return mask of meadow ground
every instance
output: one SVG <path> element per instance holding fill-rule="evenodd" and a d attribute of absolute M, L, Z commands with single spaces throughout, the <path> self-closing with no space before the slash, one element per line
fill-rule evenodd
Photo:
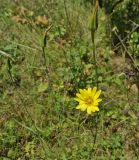
<path fill-rule="evenodd" d="M 126 57 L 124 52 L 114 53 L 111 48 L 106 29 L 107 21 L 107 17 L 101 9 L 99 12 L 99 24 L 95 39 L 96 43 L 99 88 L 103 90 L 102 97 L 103 100 L 100 106 L 100 111 L 91 115 L 87 115 L 86 113 L 76 109 L 77 104 L 74 98 L 80 88 L 94 87 L 96 81 L 95 70 L 92 53 L 92 47 L 91 36 L 89 28 L 89 21 L 91 13 L 91 5 L 80 0 L 72 0 L 68 1 L 60 0 L 35 0 L 31 1 L 27 0 L 0 0 L 0 160 L 90 160 L 135 160 L 139 159 L 139 114 L 138 91 L 132 63 Z"/>

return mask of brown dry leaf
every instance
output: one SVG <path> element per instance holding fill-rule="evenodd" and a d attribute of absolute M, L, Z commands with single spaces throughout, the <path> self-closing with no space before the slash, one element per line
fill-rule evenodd
<path fill-rule="evenodd" d="M 14 22 L 23 24 L 27 23 L 27 20 L 24 18 L 19 17 L 21 16 L 13 16 L 12 19 Z"/>
<path fill-rule="evenodd" d="M 13 12 L 14 15 L 22 17 L 31 17 L 35 14 L 34 13 L 33 11 L 26 8 L 22 6 L 15 8 Z"/>
<path fill-rule="evenodd" d="M 19 13 L 24 15 L 24 14 L 28 12 L 28 9 L 22 6 L 23 7 L 19 7 L 18 9 Z"/>
<path fill-rule="evenodd" d="M 66 43 L 66 40 L 65 40 L 61 38 L 60 37 L 57 41 L 58 45 L 59 48 L 63 48 Z"/>
<path fill-rule="evenodd" d="M 47 25 L 48 24 L 48 20 L 47 16 L 43 15 L 44 16 L 37 16 L 36 19 L 35 23 L 38 25 Z"/>
<path fill-rule="evenodd" d="M 116 56 L 114 57 L 115 56 L 112 57 L 110 62 L 115 72 L 121 72 L 119 73 L 124 72 L 127 70 L 130 70 L 131 68 L 131 64 L 129 59 L 125 59 L 120 56 Z"/>
<path fill-rule="evenodd" d="M 139 139 L 139 130 L 137 133 L 136 131 L 135 137 Z"/>
<path fill-rule="evenodd" d="M 94 65 L 90 64 L 85 64 L 84 67 L 84 72 L 83 70 L 84 74 L 89 75 L 90 75 L 91 70 L 92 72 L 92 66 Z"/>
<path fill-rule="evenodd" d="M 22 6 L 18 7 L 17 6 L 14 10 L 14 15 L 26 15 L 26 14 L 28 11 L 28 9 Z"/>
<path fill-rule="evenodd" d="M 131 89 L 131 91 L 135 92 L 133 93 L 138 93 L 138 88 L 136 84 L 133 84 L 130 89 Z"/>

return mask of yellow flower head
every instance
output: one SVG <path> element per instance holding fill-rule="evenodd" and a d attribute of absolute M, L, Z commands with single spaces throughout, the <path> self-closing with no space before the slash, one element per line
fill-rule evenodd
<path fill-rule="evenodd" d="M 83 111 L 87 110 L 87 113 L 90 114 L 93 112 L 99 111 L 98 104 L 99 106 L 99 102 L 100 102 L 103 100 L 99 98 L 100 94 L 101 94 L 101 90 L 96 91 L 98 90 L 97 89 L 95 86 L 92 90 L 92 88 L 84 89 L 80 89 L 79 92 L 81 92 L 76 94 L 77 97 L 74 99 L 79 102 L 79 105 L 75 108 L 77 109 L 81 109 L 79 110 Z"/>

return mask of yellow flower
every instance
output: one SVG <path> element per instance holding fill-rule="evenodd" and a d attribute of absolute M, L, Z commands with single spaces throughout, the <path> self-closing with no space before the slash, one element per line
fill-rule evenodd
<path fill-rule="evenodd" d="M 92 90 L 91 88 L 85 89 L 80 89 L 79 92 L 81 92 L 76 94 L 77 97 L 74 99 L 79 102 L 79 105 L 75 108 L 77 109 L 81 109 L 79 110 L 83 111 L 87 110 L 87 113 L 90 114 L 93 112 L 99 111 L 98 104 L 99 106 L 99 102 L 100 102 L 103 100 L 99 98 L 100 94 L 101 94 L 101 90 L 96 91 L 98 90 L 97 89 L 95 86 Z"/>

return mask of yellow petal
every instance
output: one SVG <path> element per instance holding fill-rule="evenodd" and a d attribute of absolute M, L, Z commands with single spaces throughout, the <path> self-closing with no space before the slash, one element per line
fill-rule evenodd
<path fill-rule="evenodd" d="M 96 107 L 93 107 L 92 111 L 94 112 L 99 111 L 99 110 L 98 106 L 94 106 Z"/>
<path fill-rule="evenodd" d="M 100 95 L 101 94 L 101 90 L 99 90 L 99 92 L 98 90 L 94 96 L 95 101 Z"/>
<path fill-rule="evenodd" d="M 90 114 L 91 114 L 92 110 L 92 107 L 88 107 L 87 109 L 87 113 Z"/>
<path fill-rule="evenodd" d="M 88 108 L 85 106 L 86 105 L 82 106 L 81 111 L 84 111 Z"/>
<path fill-rule="evenodd" d="M 97 107 L 94 108 L 96 109 L 94 110 L 99 111 L 99 108 Z"/>
<path fill-rule="evenodd" d="M 94 105 L 95 106 L 98 106 L 99 102 L 103 101 L 101 100 L 103 99 L 98 99 L 94 100 L 93 106 Z"/>
<path fill-rule="evenodd" d="M 76 109 L 80 109 L 81 106 L 79 104 L 76 108 Z"/>
<path fill-rule="evenodd" d="M 78 98 L 74 98 L 74 100 L 78 101 L 80 103 L 84 103 L 84 101 Z"/>
<path fill-rule="evenodd" d="M 76 95 L 79 99 L 84 100 L 84 98 L 81 94 L 77 93 Z"/>
<path fill-rule="evenodd" d="M 91 90 L 93 90 L 89 87 L 87 90 L 87 93 L 90 94 L 91 94 Z"/>
<path fill-rule="evenodd" d="M 96 101 L 92 104 L 95 106 L 99 105 L 98 104 L 98 102 Z"/>
<path fill-rule="evenodd" d="M 101 100 L 103 99 L 97 99 L 94 101 L 99 102 L 103 101 Z"/>
<path fill-rule="evenodd" d="M 84 90 L 86 89 L 79 89 L 79 92 L 82 94 L 84 94 Z"/>
<path fill-rule="evenodd" d="M 76 109 L 80 109 L 81 111 L 85 111 L 87 107 L 85 104 L 79 104 L 76 108 Z"/>
<path fill-rule="evenodd" d="M 86 96 L 86 90 L 84 89 L 79 89 L 79 91 L 82 97 L 85 98 Z"/>
<path fill-rule="evenodd" d="M 91 95 L 93 98 L 96 93 L 97 87 L 94 87 L 92 91 Z"/>
<path fill-rule="evenodd" d="M 79 102 L 81 99 L 77 98 L 75 98 L 73 99 Z"/>

